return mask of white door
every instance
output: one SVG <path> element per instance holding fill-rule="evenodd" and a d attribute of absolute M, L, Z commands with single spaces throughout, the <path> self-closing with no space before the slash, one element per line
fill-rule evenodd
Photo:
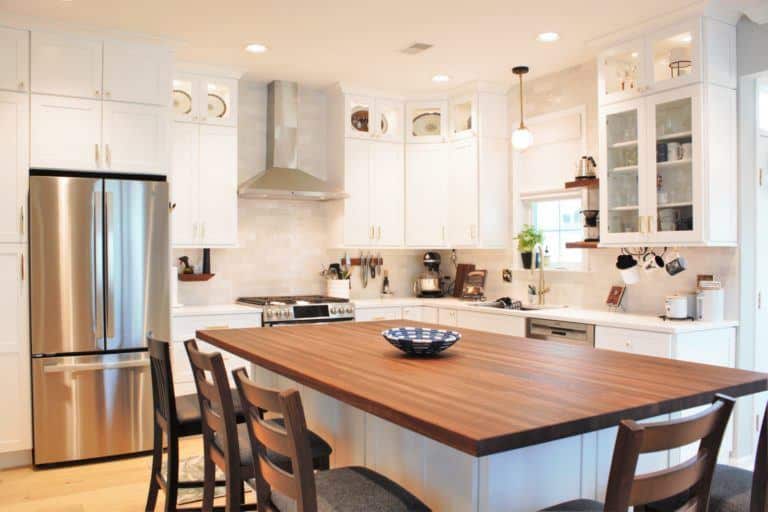
<path fill-rule="evenodd" d="M 114 171 L 159 174 L 167 173 L 166 142 L 169 121 L 167 107 L 103 101 L 103 135 L 104 153 L 103 168 Z"/>
<path fill-rule="evenodd" d="M 174 246 L 195 245 L 197 233 L 199 197 L 199 177 L 198 173 L 199 157 L 199 125 L 190 123 L 174 122 L 172 129 L 172 152 L 170 178 L 170 189 L 172 208 L 172 242 Z"/>
<path fill-rule="evenodd" d="M 446 192 L 450 178 L 447 156 L 447 146 L 443 144 L 407 144 L 406 149 L 406 216 L 405 225 L 407 246 L 423 248 L 446 246 L 446 218 L 449 194 Z"/>
<path fill-rule="evenodd" d="M 103 78 L 104 98 L 110 100 L 123 101 L 159 105 L 168 105 L 170 101 L 169 97 L 171 61 L 169 53 L 161 47 L 116 41 L 104 41 Z"/>
<path fill-rule="evenodd" d="M 381 246 L 399 247 L 403 245 L 404 237 L 404 203 L 405 199 L 404 166 L 404 145 L 399 143 L 375 142 L 371 144 L 371 167 L 370 171 L 371 181 L 370 187 L 371 220 L 375 228 L 375 244 Z"/>
<path fill-rule="evenodd" d="M 31 99 L 31 167 L 82 170 L 95 170 L 100 168 L 104 160 L 101 145 L 101 119 L 102 101 L 96 100 L 32 94 Z"/>
<path fill-rule="evenodd" d="M 237 133 L 235 128 L 200 125 L 199 167 L 199 238 L 204 246 L 233 246 L 237 244 Z"/>
<path fill-rule="evenodd" d="M 345 200 L 344 231 L 344 241 L 346 246 L 365 246 L 373 244 L 374 238 L 374 227 L 371 218 L 370 192 L 371 188 L 370 168 L 372 143 L 368 140 L 348 139 L 345 142 L 345 191 L 350 195 Z"/>
<path fill-rule="evenodd" d="M 647 212 L 651 217 L 649 238 L 656 242 L 691 242 L 701 240 L 703 219 L 701 202 L 702 146 L 703 129 L 701 129 L 701 95 L 698 85 L 683 88 L 647 97 L 648 127 L 648 155 L 645 161 L 649 164 L 648 178 L 646 182 Z"/>
<path fill-rule="evenodd" d="M 29 91 L 29 32 L 24 30 L 0 28 L 0 89 L 16 91 Z"/>
<path fill-rule="evenodd" d="M 39 32 L 33 32 L 31 36 L 31 92 L 46 94 L 52 94 L 85 98 L 100 98 L 102 94 L 102 41 L 70 34 Z"/>
<path fill-rule="evenodd" d="M 23 242 L 26 238 L 26 194 L 29 165 L 29 96 L 21 93 L 0 92 L 0 155 L 4 155 L 0 162 L 0 242 Z"/>
<path fill-rule="evenodd" d="M 375 101 L 373 116 L 374 125 L 371 127 L 374 131 L 374 135 L 378 140 L 403 143 L 404 137 L 404 105 L 402 101 L 391 99 L 377 98 Z"/>
<path fill-rule="evenodd" d="M 451 187 L 452 193 L 451 205 L 448 224 L 449 240 L 453 246 L 472 246 L 477 244 L 478 236 L 478 186 L 479 182 L 478 151 L 477 139 L 473 138 L 452 143 L 450 163 L 453 172 L 452 178 L 447 185 Z"/>
<path fill-rule="evenodd" d="M 645 198 L 647 188 L 646 183 L 648 173 L 646 133 L 646 111 L 644 99 L 638 99 L 623 102 L 601 109 L 599 122 L 600 142 L 600 206 L 600 239 L 602 243 L 625 244 L 642 242 L 647 239 L 648 223 L 648 216 Z"/>
<path fill-rule="evenodd" d="M 0 335 L 0 385 L 5 392 L 0 395 L 0 406 L 4 412 L 3 421 L 0 421 L 0 453 L 32 449 L 31 422 L 30 362 L 29 345 L 27 334 L 26 254 L 22 246 L 0 246 L 0 295 L 2 295 L 0 313 L 3 329 Z"/>

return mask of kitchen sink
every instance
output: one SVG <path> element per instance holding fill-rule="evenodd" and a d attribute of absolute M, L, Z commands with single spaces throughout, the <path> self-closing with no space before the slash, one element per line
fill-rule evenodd
<path fill-rule="evenodd" d="M 541 305 L 535 304 L 528 304 L 520 307 L 519 310 L 526 311 L 535 311 L 542 310 L 566 308 L 568 305 L 552 304 L 545 304 Z M 472 306 L 496 309 L 511 309 L 506 306 L 503 302 L 483 302 L 479 303 L 475 303 L 471 304 Z"/>

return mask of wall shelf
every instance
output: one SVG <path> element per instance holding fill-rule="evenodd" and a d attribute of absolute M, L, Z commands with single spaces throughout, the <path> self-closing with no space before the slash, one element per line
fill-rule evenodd
<path fill-rule="evenodd" d="M 200 282 L 209 280 L 215 276 L 213 273 L 209 274 L 182 274 L 184 273 L 178 275 L 178 279 L 181 281 L 190 282 Z"/>
<path fill-rule="evenodd" d="M 587 249 L 598 248 L 599 241 L 580 241 L 576 242 L 566 242 L 566 248 L 577 249 Z"/>
<path fill-rule="evenodd" d="M 571 181 L 565 183 L 565 189 L 582 188 L 599 188 L 599 178 L 594 178 L 592 179 L 583 179 Z"/>

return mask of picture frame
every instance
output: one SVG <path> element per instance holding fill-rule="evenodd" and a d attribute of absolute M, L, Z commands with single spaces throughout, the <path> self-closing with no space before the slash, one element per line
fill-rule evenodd
<path fill-rule="evenodd" d="M 627 286 L 615 285 L 610 288 L 609 294 L 606 300 L 606 304 L 611 308 L 621 308 L 621 303 Z"/>

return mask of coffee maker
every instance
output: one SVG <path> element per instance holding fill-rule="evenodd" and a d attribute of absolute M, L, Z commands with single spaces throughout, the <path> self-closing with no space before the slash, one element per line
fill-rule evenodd
<path fill-rule="evenodd" d="M 438 298 L 444 295 L 439 269 L 441 261 L 440 253 L 435 252 L 426 252 L 423 257 L 423 262 L 425 269 L 417 278 L 413 284 L 413 292 L 420 297 L 431 298 Z"/>

